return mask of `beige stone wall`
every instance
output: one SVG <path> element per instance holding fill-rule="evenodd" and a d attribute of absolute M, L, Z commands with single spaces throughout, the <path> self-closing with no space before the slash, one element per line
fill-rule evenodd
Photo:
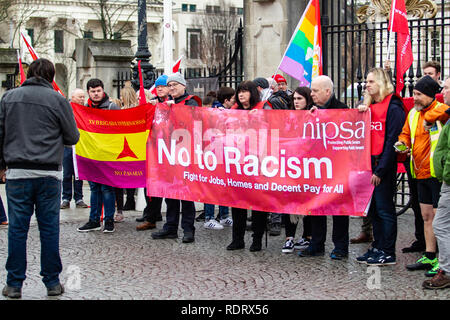
<path fill-rule="evenodd" d="M 244 55 L 245 59 L 244 66 L 245 78 L 251 80 L 257 77 L 267 77 L 273 74 L 276 70 L 289 40 L 285 38 L 285 31 L 287 24 L 286 0 L 268 1 L 263 2 L 259 1 L 247 0 L 244 3 L 244 17 L 245 21 L 244 44 Z"/>

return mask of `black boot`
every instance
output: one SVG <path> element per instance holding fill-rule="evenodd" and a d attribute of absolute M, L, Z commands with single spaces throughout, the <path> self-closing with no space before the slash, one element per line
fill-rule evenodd
<path fill-rule="evenodd" d="M 197 222 L 200 222 L 205 220 L 205 213 L 204 211 L 200 213 L 195 219 Z"/>
<path fill-rule="evenodd" d="M 262 235 L 257 235 L 253 234 L 253 241 L 251 245 L 249 250 L 252 252 L 254 252 L 261 251 L 262 247 Z"/>
<path fill-rule="evenodd" d="M 134 199 L 132 200 L 127 199 L 127 200 L 123 208 L 123 211 L 130 211 L 135 210 L 135 201 Z"/>
<path fill-rule="evenodd" d="M 233 221 L 232 232 L 232 240 L 231 244 L 227 246 L 227 250 L 234 250 L 243 249 L 245 246 L 244 237 L 245 233 L 245 229 L 247 217 L 247 211 L 243 209 L 237 208 L 232 208 L 232 217 Z"/>
<path fill-rule="evenodd" d="M 260 251 L 262 247 L 262 238 L 266 229 L 267 223 L 267 216 L 268 216 L 266 212 L 257 211 L 253 211 L 252 216 L 253 242 L 250 248 L 250 251 L 253 252 Z"/>
<path fill-rule="evenodd" d="M 229 250 L 236 250 L 243 249 L 245 248 L 245 244 L 244 240 L 238 239 L 240 240 L 235 239 L 228 245 L 226 249 Z"/>

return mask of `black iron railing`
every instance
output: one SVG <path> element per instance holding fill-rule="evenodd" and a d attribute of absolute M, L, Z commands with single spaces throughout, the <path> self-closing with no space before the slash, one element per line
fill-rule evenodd
<path fill-rule="evenodd" d="M 322 0 L 322 30 L 324 73 L 331 77 L 335 84 L 336 95 L 343 101 L 352 107 L 361 99 L 363 91 L 366 74 L 373 67 L 383 67 L 387 57 L 387 49 L 389 42 L 388 17 L 384 16 L 374 20 L 369 18 L 364 22 L 359 22 L 357 18 L 363 19 L 358 1 L 352 0 Z M 441 65 L 441 79 L 450 74 L 450 52 L 448 48 L 450 44 L 450 4 L 446 1 L 440 1 L 437 5 L 437 15 L 432 18 L 420 18 L 408 16 L 414 60 L 413 64 L 405 76 L 405 88 L 402 92 L 403 96 L 412 96 L 412 92 L 415 82 L 423 75 L 422 68 L 425 62 L 432 60 L 439 61 Z M 396 41 L 392 41 L 391 54 L 391 64 L 393 71 L 396 61 Z M 394 73 L 393 77 L 395 82 L 396 74 Z"/>

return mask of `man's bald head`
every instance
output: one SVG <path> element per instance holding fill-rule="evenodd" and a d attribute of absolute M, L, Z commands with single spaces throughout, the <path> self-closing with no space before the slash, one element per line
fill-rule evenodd
<path fill-rule="evenodd" d="M 311 83 L 311 96 L 315 105 L 320 106 L 325 105 L 327 101 L 331 98 L 334 92 L 334 86 L 333 82 L 330 77 L 323 75 L 314 78 Z"/>
<path fill-rule="evenodd" d="M 71 96 L 71 101 L 78 104 L 83 105 L 84 105 L 85 101 L 85 92 L 81 89 L 77 88 L 73 90 Z"/>

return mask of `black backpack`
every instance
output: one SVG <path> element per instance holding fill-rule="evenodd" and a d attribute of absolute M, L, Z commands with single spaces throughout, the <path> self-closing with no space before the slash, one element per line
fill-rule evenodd
<path fill-rule="evenodd" d="M 273 93 L 271 97 L 269 97 L 268 101 L 272 106 L 273 109 L 280 109 L 282 110 L 291 109 L 291 100 L 290 98 L 285 91 L 279 91 L 274 93 Z"/>

